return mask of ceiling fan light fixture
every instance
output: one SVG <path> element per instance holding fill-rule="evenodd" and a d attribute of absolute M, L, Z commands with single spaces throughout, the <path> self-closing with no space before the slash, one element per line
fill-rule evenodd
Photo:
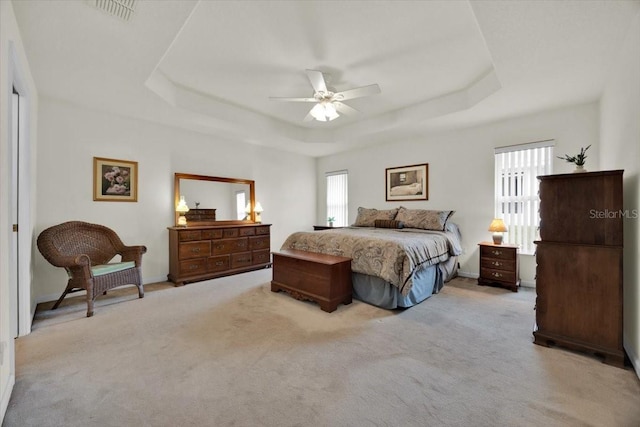
<path fill-rule="evenodd" d="M 339 115 L 336 110 L 335 106 L 331 103 L 330 102 L 325 104 L 325 115 L 330 121 L 335 119 L 339 117 Z"/>
<path fill-rule="evenodd" d="M 324 107 L 321 103 L 317 103 L 311 110 L 310 113 L 312 117 L 318 121 L 326 121 L 325 111 Z"/>
<path fill-rule="evenodd" d="M 311 116 L 318 121 L 324 122 L 328 120 L 330 121 L 335 119 L 339 117 L 335 107 L 332 103 L 328 102 L 320 102 L 313 107 L 310 112 Z"/>

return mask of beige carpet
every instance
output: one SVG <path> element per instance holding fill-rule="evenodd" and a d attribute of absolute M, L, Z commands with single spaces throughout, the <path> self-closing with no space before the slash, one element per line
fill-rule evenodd
<path fill-rule="evenodd" d="M 356 301 L 330 314 L 321 311 L 317 305 L 270 292 L 271 269 L 260 271 L 173 288 L 166 284 L 146 286 L 146 298 L 138 300 L 134 286 L 98 299 L 93 318 L 85 318 L 86 304 L 78 297 L 67 300 L 58 311 L 38 311 L 32 335 L 17 339 L 17 381 L 3 426 L 620 426 L 640 426 L 640 382 L 633 370 L 611 367 L 589 356 L 532 344 L 535 292 L 524 289 L 516 294 L 499 288 L 479 287 L 471 279 L 454 279 L 439 294 L 411 309 L 391 312 Z"/>

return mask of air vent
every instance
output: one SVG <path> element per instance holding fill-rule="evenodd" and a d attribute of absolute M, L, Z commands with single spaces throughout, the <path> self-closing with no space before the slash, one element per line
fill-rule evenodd
<path fill-rule="evenodd" d="M 89 3 L 99 9 L 104 11 L 109 14 L 125 21 L 129 21 L 132 17 L 134 13 L 135 9 L 135 4 L 136 0 L 91 0 Z"/>

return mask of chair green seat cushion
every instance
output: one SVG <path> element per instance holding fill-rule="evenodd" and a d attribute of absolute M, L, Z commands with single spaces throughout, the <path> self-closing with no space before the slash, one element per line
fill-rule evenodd
<path fill-rule="evenodd" d="M 135 261 L 129 261 L 127 262 L 120 262 L 112 263 L 101 265 L 96 265 L 91 267 L 91 270 L 94 277 L 116 272 L 121 271 L 135 267 Z"/>

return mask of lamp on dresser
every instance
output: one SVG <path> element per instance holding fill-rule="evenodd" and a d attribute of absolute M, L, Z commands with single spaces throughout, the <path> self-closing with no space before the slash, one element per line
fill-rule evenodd
<path fill-rule="evenodd" d="M 503 240 L 503 233 L 508 231 L 508 230 L 503 220 L 499 218 L 494 218 L 491 223 L 488 230 L 489 231 L 493 232 L 493 243 L 497 245 L 501 245 Z"/>
<path fill-rule="evenodd" d="M 255 222 L 257 223 L 261 223 L 261 214 L 264 210 L 260 202 L 256 202 L 255 209 L 254 207 L 255 217 Z"/>
<path fill-rule="evenodd" d="M 186 227 L 187 225 L 187 220 L 185 214 L 190 211 L 189 210 L 189 209 L 184 198 L 184 196 L 181 196 L 178 204 L 176 207 L 176 212 L 178 212 L 179 216 L 177 225 L 181 227 Z"/>

